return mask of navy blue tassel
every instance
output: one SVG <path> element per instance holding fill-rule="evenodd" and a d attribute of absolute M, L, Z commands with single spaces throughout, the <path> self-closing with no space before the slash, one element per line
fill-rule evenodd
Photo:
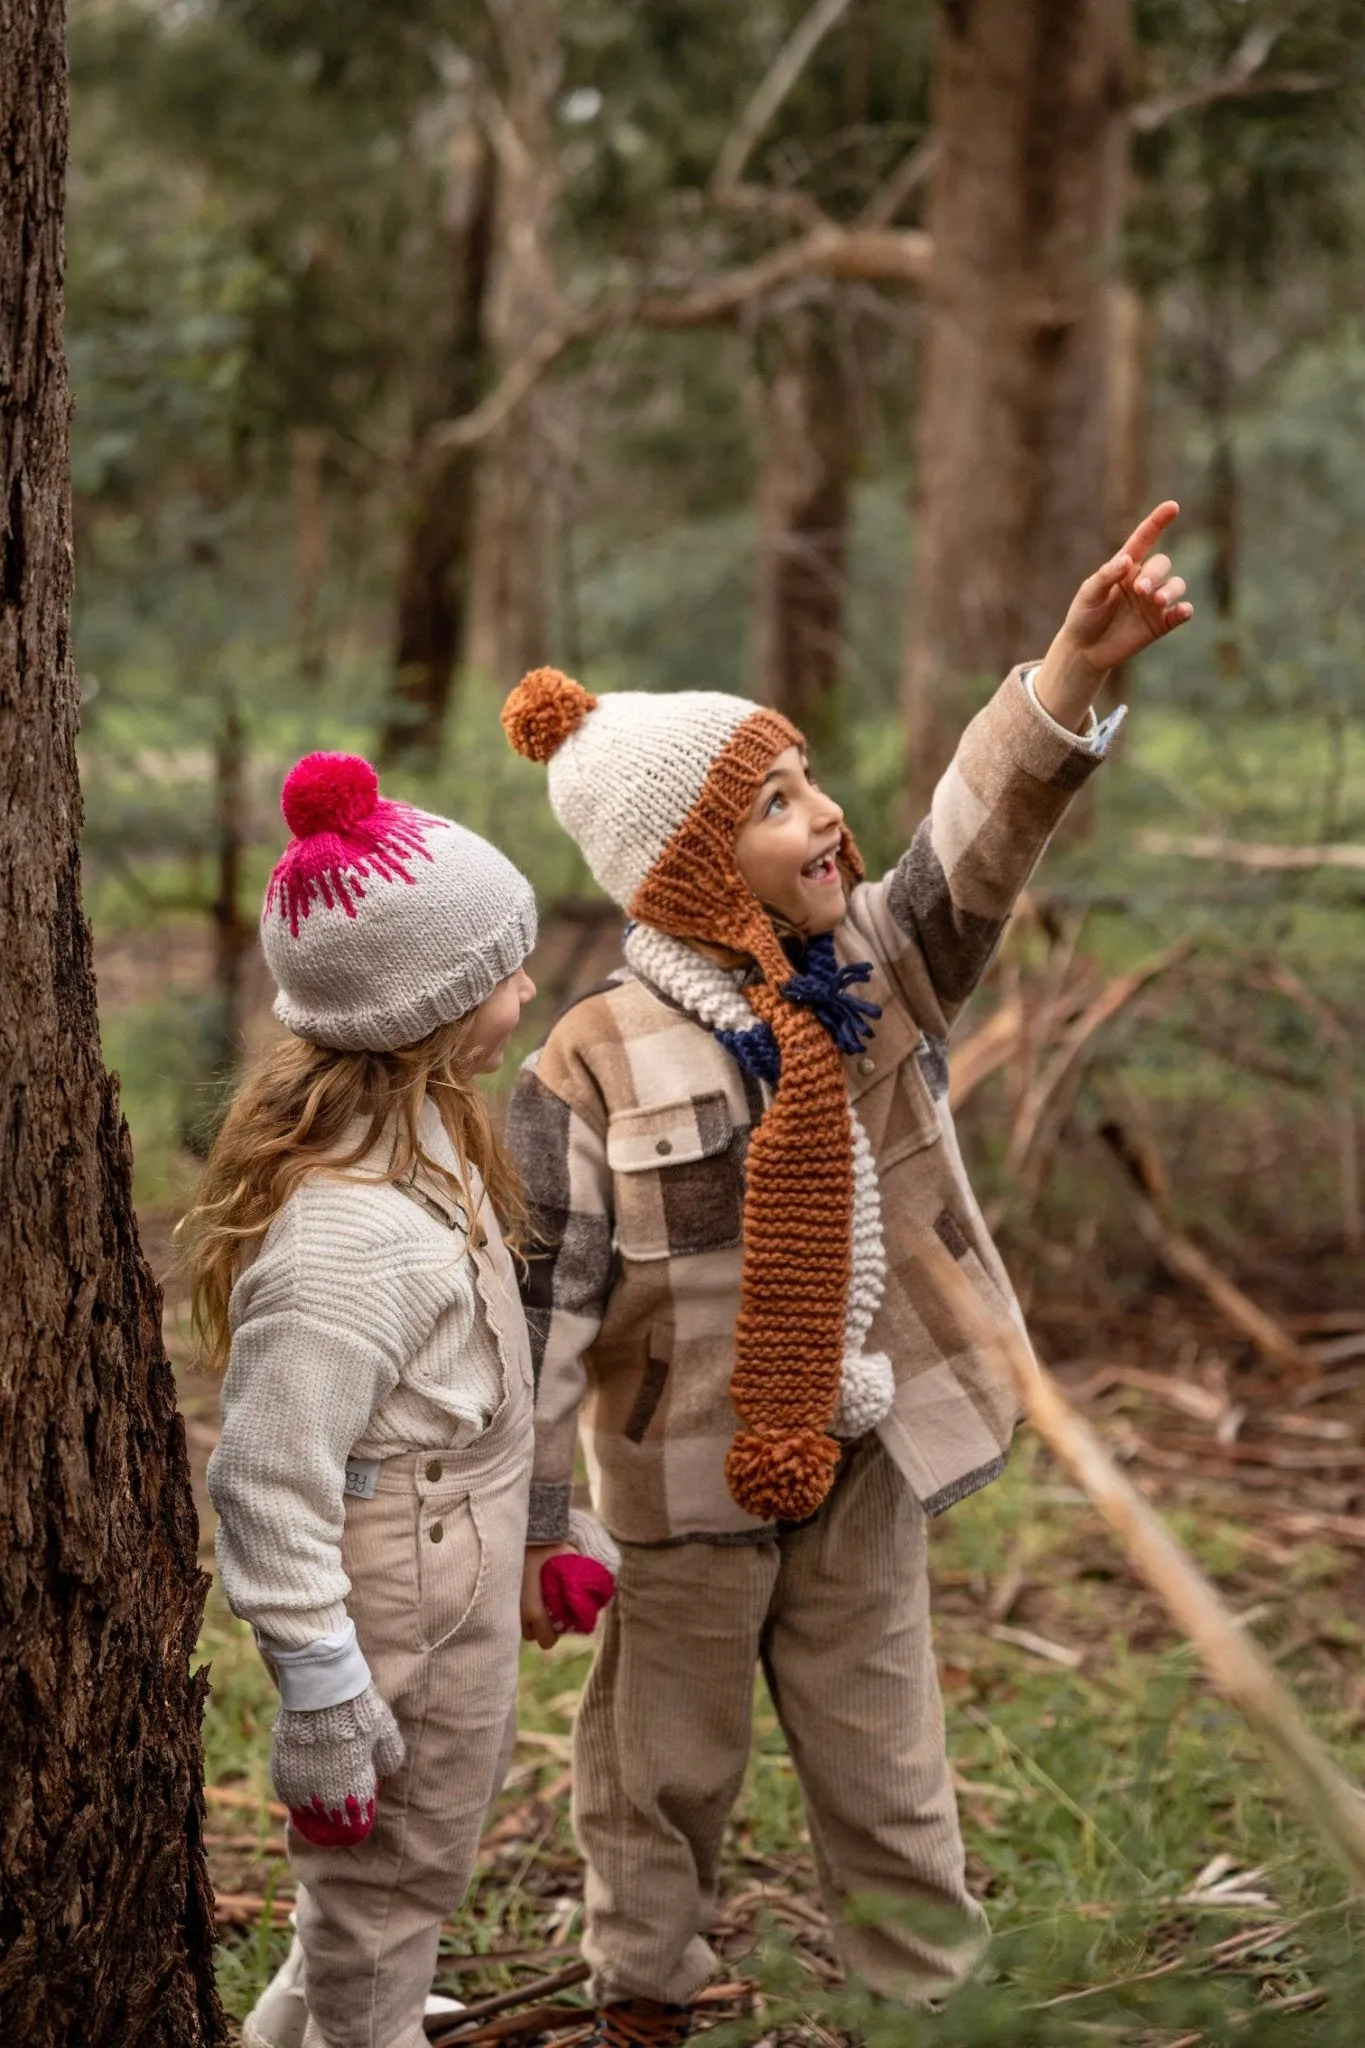
<path fill-rule="evenodd" d="M 868 980 L 873 972 L 871 963 L 855 963 L 839 968 L 832 935 L 824 934 L 810 941 L 806 949 L 803 971 L 784 984 L 779 992 L 788 1002 L 810 1008 L 843 1054 L 857 1054 L 874 1034 L 873 1021 L 881 1016 L 881 1006 L 849 993 L 850 987 Z"/>
<path fill-rule="evenodd" d="M 839 968 L 831 934 L 812 939 L 800 952 L 788 944 L 793 964 L 802 970 L 780 988 L 780 994 L 787 1000 L 810 1009 L 842 1054 L 856 1054 L 874 1034 L 873 1021 L 882 1015 L 881 1006 L 849 993 L 850 988 L 871 978 L 872 963 L 855 963 Z M 776 1088 L 780 1079 L 781 1059 L 776 1037 L 767 1023 L 761 1021 L 742 1031 L 715 1030 L 715 1035 L 736 1060 L 743 1072 Z"/>

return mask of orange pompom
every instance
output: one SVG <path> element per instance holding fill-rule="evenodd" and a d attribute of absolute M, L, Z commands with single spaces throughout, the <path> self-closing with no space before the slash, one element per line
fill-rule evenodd
<path fill-rule="evenodd" d="M 770 1427 L 739 1433 L 727 1453 L 725 1472 L 730 1493 L 740 1507 L 761 1521 L 802 1521 L 815 1513 L 829 1492 L 841 1454 L 841 1446 L 821 1430 L 806 1427 L 790 1431 Z"/>
<path fill-rule="evenodd" d="M 543 667 L 528 673 L 506 699 L 500 719 L 511 746 L 525 758 L 547 763 L 570 734 L 597 705 L 598 699 L 555 668 Z"/>

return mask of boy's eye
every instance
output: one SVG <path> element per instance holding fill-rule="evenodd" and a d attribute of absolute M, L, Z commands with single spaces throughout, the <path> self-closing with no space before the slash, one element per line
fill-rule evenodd
<path fill-rule="evenodd" d="M 774 815 L 779 807 L 785 806 L 786 798 L 781 792 L 776 792 L 769 799 L 763 814 L 766 817 Z"/>

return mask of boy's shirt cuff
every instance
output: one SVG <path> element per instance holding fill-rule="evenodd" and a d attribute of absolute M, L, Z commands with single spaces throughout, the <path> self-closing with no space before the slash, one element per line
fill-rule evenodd
<path fill-rule="evenodd" d="M 1036 690 L 1036 679 L 1041 663 L 1024 667 L 1020 673 L 1032 703 L 1038 714 L 1055 732 L 1082 746 L 1099 757 L 1105 755 L 1126 720 L 1127 705 L 1119 706 L 1102 720 L 1097 719 L 1093 706 L 1087 710 L 1087 724 L 1082 732 L 1076 733 L 1061 725 L 1042 705 Z"/>

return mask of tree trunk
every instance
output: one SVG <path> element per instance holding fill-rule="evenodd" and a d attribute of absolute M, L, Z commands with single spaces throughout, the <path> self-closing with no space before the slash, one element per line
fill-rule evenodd
<path fill-rule="evenodd" d="M 849 484 L 856 450 L 856 407 L 829 306 L 809 305 L 781 311 L 773 321 L 776 361 L 762 383 L 762 452 L 758 497 L 760 533 L 754 616 L 756 678 L 760 700 L 781 710 L 815 740 L 832 709 L 842 665 Z"/>
<path fill-rule="evenodd" d="M 327 443 L 326 430 L 309 427 L 295 429 L 290 437 L 295 553 L 295 586 L 298 653 L 301 676 L 310 686 L 320 682 L 325 672 L 326 649 L 321 620 L 321 596 L 327 556 L 327 521 L 322 479 L 322 465 Z"/>
<path fill-rule="evenodd" d="M 6 1053 L 0 1123 L 0 1304 L 0 1750 L 9 1764 L 0 1836 L 0 1999 L 6 2040 L 37 2048 L 197 2048 L 226 2038 L 213 1986 L 212 1897 L 203 1854 L 200 1725 L 205 1682 L 189 1670 L 205 1595 L 184 1435 L 160 1333 L 160 1295 L 140 1254 L 132 1205 L 130 1148 L 113 1081 L 101 1065 L 89 932 L 80 905 L 77 692 L 68 639 L 71 568 L 67 381 L 61 343 L 63 203 L 67 110 L 63 9 L 55 0 L 0 0 L 0 538 L 0 756 L 6 779 L 0 814 L 0 1039 Z"/>
<path fill-rule="evenodd" d="M 1220 674 L 1231 679 L 1239 673 L 1240 655 L 1236 626 L 1239 549 L 1238 493 L 1233 437 L 1232 303 L 1228 290 L 1214 287 L 1210 298 L 1205 346 L 1205 414 L 1210 434 L 1211 448 L 1207 486 L 1206 518 L 1212 550 L 1210 577 L 1218 627 L 1217 658 Z"/>
<path fill-rule="evenodd" d="M 480 449 L 472 446 L 453 450 L 428 465 L 417 486 L 406 532 L 399 588 L 395 677 L 388 717 L 380 744 L 381 765 L 403 759 L 430 766 L 438 756 L 454 673 L 464 651 Z M 418 420 L 417 447 L 431 420 L 457 417 L 475 407 L 484 387 L 486 302 L 496 203 L 495 161 L 485 131 L 472 121 L 465 134 L 452 234 L 453 315 L 446 371 L 428 419 Z"/>
<path fill-rule="evenodd" d="M 1123 208 L 1129 32 L 1127 0 L 940 0 L 935 63 L 934 122 L 941 149 L 933 175 L 929 225 L 933 240 L 921 413 L 917 593 L 906 677 L 912 777 L 925 794 L 950 754 L 964 717 L 1010 663 L 1042 654 L 1082 576 L 1099 564 L 1108 548 L 1106 490 L 1109 455 L 1109 290 Z"/>
<path fill-rule="evenodd" d="M 497 160 L 497 192 L 486 329 L 495 381 L 523 357 L 556 312 L 558 301 L 543 245 L 563 177 L 551 119 L 562 68 L 556 0 L 487 0 L 499 56 L 498 92 L 489 105 L 490 131 Z M 484 444 L 479 468 L 467 655 L 470 666 L 510 687 L 523 671 L 548 658 L 552 506 L 559 464 L 547 426 L 548 395 L 542 386 Z"/>

